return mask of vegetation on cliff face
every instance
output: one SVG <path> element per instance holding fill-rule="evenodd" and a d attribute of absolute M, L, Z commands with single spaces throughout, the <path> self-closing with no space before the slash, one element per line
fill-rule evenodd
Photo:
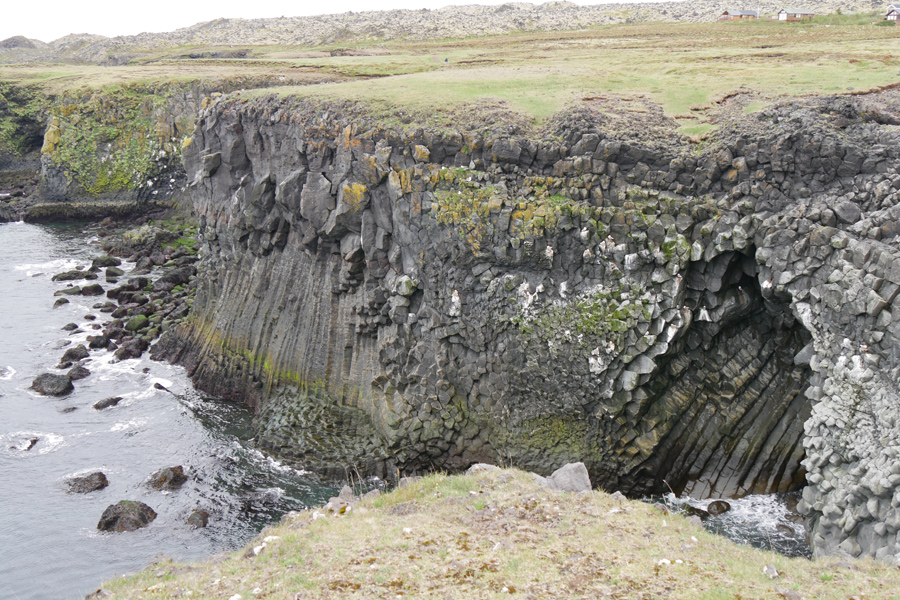
<path fill-rule="evenodd" d="M 851 564 L 835 558 L 805 560 L 739 546 L 688 521 L 685 517 L 603 492 L 567 493 L 543 489 L 530 474 L 514 470 L 496 470 L 463 476 L 430 475 L 386 495 L 354 501 L 334 499 L 329 507 L 288 514 L 280 525 L 265 530 L 244 550 L 196 565 L 161 562 L 140 573 L 113 580 L 104 586 L 110 599 L 237 599 L 308 600 L 322 598 L 575 598 L 719 600 L 741 598 L 899 599 L 900 570 L 868 559 Z M 772 580 L 762 569 L 773 565 L 779 575 Z"/>
<path fill-rule="evenodd" d="M 0 80 L 0 153 L 8 153 L 19 156 L 34 150 L 40 147 L 44 132 L 42 114 L 45 109 L 46 99 L 38 88 L 31 86 L 16 86 Z"/>
<path fill-rule="evenodd" d="M 79 90 L 66 95 L 56 101 L 50 110 L 51 116 L 41 153 L 50 163 L 63 169 L 68 180 L 76 182 L 87 195 L 93 197 L 152 185 L 150 180 L 168 165 L 179 164 L 183 137 L 192 129 L 193 117 L 189 114 L 170 114 L 169 109 L 170 98 L 179 90 L 158 86 L 131 85 L 113 87 L 100 90 Z"/>

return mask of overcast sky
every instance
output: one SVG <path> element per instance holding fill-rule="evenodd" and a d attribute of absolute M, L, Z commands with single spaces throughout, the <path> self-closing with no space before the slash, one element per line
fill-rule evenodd
<path fill-rule="evenodd" d="M 16 34 L 48 42 L 71 33 L 88 33 L 108 36 L 131 35 L 143 32 L 156 32 L 169 31 L 218 18 L 256 18 L 310 15 L 372 10 L 438 8 L 449 5 L 476 4 L 502 4 L 511 0 L 333 0 L 325 1 L 297 0 L 217 0 L 202 2 L 195 0 L 152 0 L 145 2 L 130 2 L 126 0 L 41 0 L 34 4 L 21 0 L 2 0 L 0 7 L 0 41 Z M 601 4 L 612 0 L 572 0 L 577 4 Z M 532 0 L 533 4 L 541 4 L 540 0 Z"/>

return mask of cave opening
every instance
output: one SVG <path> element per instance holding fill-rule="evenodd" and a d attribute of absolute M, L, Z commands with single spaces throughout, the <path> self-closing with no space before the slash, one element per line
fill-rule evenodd
<path fill-rule="evenodd" d="M 693 261 L 684 275 L 683 304 L 690 312 L 690 324 L 660 365 L 659 374 L 645 388 L 651 399 L 642 418 L 662 425 L 664 433 L 650 456 L 634 469 L 622 486 L 632 495 L 660 494 L 672 491 L 697 498 L 720 497 L 734 498 L 752 494 L 795 491 L 804 485 L 803 424 L 810 415 L 810 400 L 804 395 L 810 378 L 809 363 L 801 358 L 812 337 L 791 312 L 790 300 L 767 281 L 762 282 L 752 247 L 745 253 L 730 251 L 706 261 Z"/>

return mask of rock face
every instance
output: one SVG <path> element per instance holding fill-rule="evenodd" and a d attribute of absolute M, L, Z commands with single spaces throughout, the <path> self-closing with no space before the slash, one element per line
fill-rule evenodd
<path fill-rule="evenodd" d="M 874 97 L 817 99 L 738 117 L 700 152 L 676 134 L 672 122 L 642 114 L 648 126 L 624 129 L 590 105 L 555 117 L 542 135 L 525 136 L 515 130 L 401 133 L 329 106 L 265 99 L 245 104 L 217 102 L 202 112 L 184 159 L 205 245 L 192 317 L 158 344 L 156 353 L 186 364 L 196 384 L 212 393 L 245 401 L 256 408 L 259 446 L 311 468 L 342 477 L 347 468 L 380 475 L 421 468 L 463 469 L 476 462 L 504 462 L 547 475 L 566 463 L 582 461 L 594 485 L 635 495 L 668 491 L 722 497 L 805 488 L 799 508 L 807 517 L 814 550 L 893 557 L 897 551 L 898 493 L 898 344 L 900 313 L 892 305 L 900 289 L 898 135 L 887 126 L 898 104 L 890 91 Z"/>
<path fill-rule="evenodd" d="M 133 531 L 147 526 L 157 517 L 157 513 L 147 505 L 141 502 L 124 500 L 114 505 L 110 505 L 103 513 L 97 527 L 100 531 L 121 532 Z"/>

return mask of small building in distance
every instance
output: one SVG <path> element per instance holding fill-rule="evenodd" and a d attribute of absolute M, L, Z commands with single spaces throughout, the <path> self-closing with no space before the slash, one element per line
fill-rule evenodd
<path fill-rule="evenodd" d="M 805 20 L 810 20 L 816 15 L 813 11 L 802 9 L 792 9 L 782 8 L 777 15 L 778 21 L 785 21 L 789 22 Z"/>
<path fill-rule="evenodd" d="M 756 19 L 760 17 L 757 11 L 737 10 L 732 10 L 730 9 L 725 11 L 718 17 L 717 21 L 728 21 L 737 20 Z"/>
<path fill-rule="evenodd" d="M 889 4 L 887 15 L 885 16 L 885 20 L 896 21 L 900 20 L 900 4 Z"/>

